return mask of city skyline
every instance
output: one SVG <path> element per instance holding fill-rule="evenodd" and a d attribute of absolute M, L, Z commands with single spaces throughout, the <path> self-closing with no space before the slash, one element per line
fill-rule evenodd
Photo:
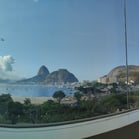
<path fill-rule="evenodd" d="M 80 81 L 85 80 L 94 80 L 104 75 L 117 66 L 125 65 L 124 25 L 123 6 L 123 0 L 107 0 L 103 1 L 97 0 L 11 0 L 0 0 L 0 22 L 1 38 L 5 38 L 0 43 L 0 76 L 5 78 L 10 77 L 10 78 L 19 77 L 32 77 L 37 73 L 40 66 L 45 65 L 51 72 L 62 68 L 67 69 L 74 74 Z M 139 27 L 138 29 L 139 21 L 138 8 L 139 4 L 138 0 L 131 1 L 127 0 L 127 23 L 128 45 L 128 55 L 129 65 L 139 65 L 138 55 L 139 45 Z"/>

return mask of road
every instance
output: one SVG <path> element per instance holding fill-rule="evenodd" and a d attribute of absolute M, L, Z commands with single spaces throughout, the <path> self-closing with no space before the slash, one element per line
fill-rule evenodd
<path fill-rule="evenodd" d="M 139 139 L 139 122 L 137 122 L 133 124 L 125 127 L 123 128 L 118 129 L 110 132 L 99 135 L 92 137 L 86 139 Z"/>

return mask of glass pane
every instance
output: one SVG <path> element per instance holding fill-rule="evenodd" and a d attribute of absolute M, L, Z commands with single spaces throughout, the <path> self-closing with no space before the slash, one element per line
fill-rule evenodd
<path fill-rule="evenodd" d="M 138 15 L 138 9 L 139 3 L 137 0 L 131 1 L 127 0 L 126 7 L 126 22 L 124 18 L 124 0 L 11 0 L 0 1 L 0 88 L 0 124 L 13 124 L 23 126 L 35 126 L 38 124 L 56 124 L 60 122 L 77 122 L 86 118 L 93 118 L 97 116 L 104 116 L 128 109 L 127 106 L 127 101 L 130 108 L 138 107 L 138 85 L 139 81 L 138 50 Z M 125 21 L 127 26 L 127 39 L 128 57 L 126 57 L 125 38 Z M 128 66 L 129 77 L 127 82 L 126 66 Z M 126 58 L 129 60 L 129 65 L 126 65 Z M 127 99 L 127 91 L 129 95 Z"/>

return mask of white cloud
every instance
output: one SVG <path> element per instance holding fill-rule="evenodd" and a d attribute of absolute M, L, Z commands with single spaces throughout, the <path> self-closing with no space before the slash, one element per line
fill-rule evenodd
<path fill-rule="evenodd" d="M 14 80 L 18 78 L 20 78 L 15 72 L 13 69 L 13 64 L 15 63 L 15 59 L 11 56 L 9 55 L 5 55 L 7 56 L 0 56 L 0 79 L 14 79 Z"/>
<path fill-rule="evenodd" d="M 16 63 L 15 62 L 14 58 L 12 56 L 8 55 L 6 56 L 0 56 L 0 70 L 2 71 L 6 71 L 4 72 L 8 71 L 12 71 L 13 69 L 12 64 Z"/>

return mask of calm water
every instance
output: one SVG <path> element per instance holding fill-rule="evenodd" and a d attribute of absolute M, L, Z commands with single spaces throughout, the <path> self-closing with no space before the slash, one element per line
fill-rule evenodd
<path fill-rule="evenodd" d="M 13 96 L 25 96 L 23 97 L 27 96 L 30 97 L 32 96 L 37 97 L 41 97 L 46 96 L 48 97 L 53 95 L 55 91 L 61 90 L 64 91 L 67 96 L 69 96 L 73 95 L 74 90 L 72 88 L 65 86 L 53 86 L 37 85 L 23 85 L 7 84 L 0 84 L 0 94 L 5 93 L 7 94 L 8 93 L 12 95 Z"/>

